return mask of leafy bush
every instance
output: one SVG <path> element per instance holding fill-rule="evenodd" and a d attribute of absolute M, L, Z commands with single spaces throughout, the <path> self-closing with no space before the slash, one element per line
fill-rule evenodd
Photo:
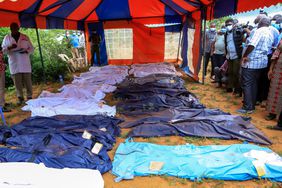
<path fill-rule="evenodd" d="M 64 30 L 39 30 L 40 39 L 43 57 L 45 74 L 46 76 L 46 81 L 59 81 L 59 75 L 62 75 L 63 77 L 67 77 L 68 71 L 67 66 L 58 56 L 58 54 L 67 54 L 70 58 L 71 54 L 70 50 L 68 47 L 66 40 L 58 40 L 58 36 L 59 37 L 63 38 L 64 34 Z M 35 29 L 28 29 L 22 28 L 20 32 L 26 34 L 30 39 L 35 49 L 33 54 L 31 55 L 32 71 L 32 78 L 34 83 L 39 83 L 44 81 L 43 76 L 43 70 L 40 57 L 38 45 L 37 37 Z M 7 66 L 6 75 L 6 87 L 9 87 L 13 85 L 8 67 Z M 10 32 L 8 28 L 0 28 L 0 42 L 1 44 L 5 35 Z"/>

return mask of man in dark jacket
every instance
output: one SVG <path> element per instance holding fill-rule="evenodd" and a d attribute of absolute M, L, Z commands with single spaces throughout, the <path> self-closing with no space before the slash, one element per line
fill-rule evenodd
<path fill-rule="evenodd" d="M 96 54 L 97 65 L 99 66 L 101 65 L 100 56 L 100 48 L 101 38 L 99 34 L 94 30 L 91 34 L 90 38 L 89 36 L 89 40 L 91 47 L 91 66 L 92 66 L 96 63 L 94 62 L 95 60 L 95 56 Z"/>
<path fill-rule="evenodd" d="M 239 94 L 241 92 L 241 88 L 239 82 L 240 61 L 242 56 L 242 52 L 243 34 L 243 30 L 237 27 L 235 24 L 233 19 L 229 19 L 227 20 L 226 20 L 225 24 L 227 31 L 225 35 L 225 36 L 226 58 L 228 62 L 228 73 L 229 79 L 227 89 L 228 92 L 232 92 L 232 90 L 235 94 Z"/>

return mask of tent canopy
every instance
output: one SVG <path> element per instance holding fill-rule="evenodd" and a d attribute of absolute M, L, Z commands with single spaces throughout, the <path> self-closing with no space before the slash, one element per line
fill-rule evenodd
<path fill-rule="evenodd" d="M 0 0 L 0 16 L 3 18 L 0 23 L 0 27 L 8 26 L 12 22 L 18 22 L 25 27 L 35 27 L 35 23 L 32 17 L 36 16 L 37 24 L 39 28 L 82 29 L 83 31 L 85 22 L 91 22 L 115 20 L 126 20 L 170 16 L 183 15 L 203 9 L 203 7 L 208 7 L 209 14 L 212 18 L 216 18 L 254 9 L 279 3 L 282 0 L 141 0 L 143 1 L 130 0 L 50 0 Z"/>
<path fill-rule="evenodd" d="M 10 23 L 14 21 L 19 22 L 24 27 L 35 27 L 35 23 L 32 18 L 36 15 L 37 24 L 39 28 L 77 29 L 84 30 L 84 22 L 91 22 L 115 20 L 128 20 L 144 18 L 154 18 L 168 16 L 184 15 L 192 11 L 200 10 L 202 6 L 210 4 L 210 2 L 206 0 L 202 1 L 194 0 L 187 1 L 183 0 L 144 0 L 140 1 L 132 0 L 69 0 L 19 0 L 15 1 L 7 0 L 2 1 L 4 2 L 0 2 L 0 15 L 5 16 L 5 20 L 1 21 L 0 26 L 9 26 Z"/>
<path fill-rule="evenodd" d="M 100 52 L 102 64 L 128 64 L 143 63 L 162 62 L 166 60 L 165 53 L 165 49 L 170 49 L 170 43 L 165 42 L 167 37 L 166 32 L 183 32 L 179 37 L 179 46 L 183 49 L 179 52 L 183 61 L 182 67 L 197 80 L 201 64 L 202 42 L 202 20 L 216 18 L 229 15 L 236 13 L 255 9 L 266 6 L 274 5 L 282 1 L 280 0 L 141 0 L 39 0 L 0 0 L 0 16 L 3 18 L 0 23 L 0 27 L 5 27 L 9 26 L 11 22 L 17 22 L 23 27 L 49 29 L 60 29 L 85 30 L 87 39 L 93 30 L 97 30 L 99 34 L 103 39 L 100 48 Z M 112 58 L 109 54 L 111 51 L 109 43 L 104 40 L 106 35 L 105 30 L 114 29 L 125 29 L 132 31 L 132 45 L 130 58 Z M 150 28 L 145 26 L 151 24 L 168 25 L 162 27 Z M 120 40 L 118 48 L 128 42 Z M 88 42 L 88 57 L 90 57 L 90 47 Z M 181 25 L 174 25 L 169 23 L 181 23 Z M 123 51 L 129 53 L 127 48 Z M 123 36 L 129 35 L 124 33 Z M 178 51 L 176 59 L 178 59 Z"/>

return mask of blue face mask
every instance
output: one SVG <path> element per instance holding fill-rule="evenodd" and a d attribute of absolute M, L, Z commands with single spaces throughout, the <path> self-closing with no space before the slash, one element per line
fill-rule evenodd
<path fill-rule="evenodd" d="M 224 28 L 222 28 L 221 31 L 222 33 L 226 33 L 227 30 Z"/>
<path fill-rule="evenodd" d="M 280 24 L 272 24 L 273 28 L 274 26 L 279 32 L 280 28 Z"/>
<path fill-rule="evenodd" d="M 210 28 L 211 31 L 216 31 L 216 28 Z"/>

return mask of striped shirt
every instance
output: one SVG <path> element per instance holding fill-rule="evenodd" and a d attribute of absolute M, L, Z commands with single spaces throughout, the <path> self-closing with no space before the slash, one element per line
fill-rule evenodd
<path fill-rule="evenodd" d="M 246 68 L 255 69 L 259 69 L 266 68 L 268 63 L 268 56 L 267 58 L 269 48 L 272 46 L 273 42 L 273 37 L 271 32 L 269 28 L 267 27 L 264 27 L 257 29 L 250 38 L 249 40 L 249 44 L 247 44 L 255 47 L 253 51 L 248 55 L 249 61 L 244 64 L 242 64 L 242 67 Z"/>

